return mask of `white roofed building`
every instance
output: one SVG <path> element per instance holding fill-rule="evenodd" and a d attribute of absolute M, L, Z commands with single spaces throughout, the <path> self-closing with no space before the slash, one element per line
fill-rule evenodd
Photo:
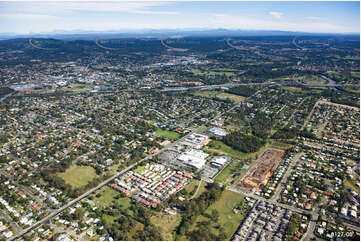
<path fill-rule="evenodd" d="M 228 157 L 222 156 L 216 156 L 218 157 L 214 157 L 210 162 L 211 165 L 218 167 L 224 167 L 222 166 L 226 165 L 228 159 L 226 158 Z"/>
<path fill-rule="evenodd" d="M 208 130 L 208 132 L 218 136 L 226 136 L 226 130 L 221 128 L 215 127 L 211 128 Z"/>
<path fill-rule="evenodd" d="M 208 154 L 203 152 L 204 151 L 200 150 L 191 149 L 183 153 L 178 157 L 178 161 L 180 161 L 189 166 L 199 169 L 204 166 L 205 162 L 206 164 L 206 159 L 208 156 Z"/>

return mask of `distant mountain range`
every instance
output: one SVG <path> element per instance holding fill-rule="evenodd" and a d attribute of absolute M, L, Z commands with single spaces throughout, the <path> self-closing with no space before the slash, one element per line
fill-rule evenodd
<path fill-rule="evenodd" d="M 294 32 L 290 31 L 262 30 L 242 30 L 220 29 L 143 29 L 139 30 L 122 30 L 100 31 L 74 30 L 70 31 L 64 30 L 56 30 L 51 32 L 41 33 L 18 34 L 16 33 L 0 33 L 0 39 L 25 38 L 46 38 L 69 39 L 93 39 L 97 37 L 108 38 L 127 38 L 131 37 L 142 38 L 173 38 L 189 36 L 287 36 L 291 35 L 295 36 L 306 35 L 312 36 L 319 35 L 355 35 L 359 36 L 359 33 L 338 34 L 330 33 L 329 34 L 321 33 Z"/>

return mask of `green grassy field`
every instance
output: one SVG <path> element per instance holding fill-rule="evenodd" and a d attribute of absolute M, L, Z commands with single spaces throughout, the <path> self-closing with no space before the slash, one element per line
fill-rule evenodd
<path fill-rule="evenodd" d="M 229 176 L 230 178 L 230 175 L 234 173 L 234 169 L 233 169 L 232 165 L 230 165 L 224 169 L 215 179 L 216 182 L 222 183 L 226 181 Z"/>
<path fill-rule="evenodd" d="M 212 153 L 213 152 L 215 152 L 221 155 L 223 155 L 223 154 L 231 156 L 233 158 L 240 159 L 253 158 L 257 156 L 257 154 L 258 154 L 264 151 L 265 146 L 263 147 L 258 151 L 254 153 L 244 153 L 240 151 L 234 149 L 220 141 L 213 140 L 211 143 L 213 146 L 214 147 L 209 147 L 209 144 L 205 149 L 204 147 L 204 151 Z"/>
<path fill-rule="evenodd" d="M 203 97 L 210 98 L 216 97 L 223 100 L 230 99 L 233 103 L 238 104 L 247 98 L 245 98 L 245 97 L 233 94 L 225 93 L 217 91 L 203 91 L 199 92 L 195 92 L 194 94 L 195 96 L 199 96 Z"/>
<path fill-rule="evenodd" d="M 345 58 L 343 59 L 352 60 L 358 60 L 359 62 L 360 58 L 359 56 L 347 56 L 342 58 Z"/>
<path fill-rule="evenodd" d="M 304 82 L 308 84 L 326 84 L 327 82 L 327 81 L 320 77 L 313 75 L 309 76 L 305 76 L 304 78 Z"/>
<path fill-rule="evenodd" d="M 59 91 L 64 92 L 87 92 L 92 90 L 91 85 L 87 84 L 70 84 L 70 87 L 67 87 L 59 89 Z"/>
<path fill-rule="evenodd" d="M 299 92 L 303 94 L 307 94 L 314 93 L 312 94 L 321 93 L 324 88 L 325 87 L 308 87 L 308 90 L 305 90 L 299 87 L 293 87 L 283 86 L 279 88 L 282 88 L 280 89 L 286 90 L 292 92 Z"/>
<path fill-rule="evenodd" d="M 245 97 L 233 94 L 226 93 L 222 93 L 216 96 L 219 98 L 224 99 L 230 99 L 233 103 L 238 104 L 246 99 Z"/>
<path fill-rule="evenodd" d="M 180 136 L 180 134 L 176 132 L 166 130 L 160 129 L 162 128 L 157 128 L 157 131 L 156 129 L 155 134 L 171 140 L 177 140 Z"/>
<path fill-rule="evenodd" d="M 98 177 L 97 176 L 95 172 L 94 168 L 87 166 L 71 166 L 63 173 L 58 173 L 57 175 L 65 180 L 65 182 L 75 188 L 77 187 L 81 187 L 85 185 L 94 178 Z"/>
<path fill-rule="evenodd" d="M 221 183 L 224 185 L 227 185 L 233 181 L 234 182 L 238 180 L 242 177 L 243 177 L 246 172 L 247 172 L 248 168 L 243 168 L 243 165 L 240 168 L 239 163 L 240 163 L 246 165 L 246 163 L 242 163 L 241 161 L 234 161 L 234 162 L 225 168 L 215 179 L 216 182 Z M 231 176 L 235 173 L 238 173 L 239 175 L 235 177 Z"/>
<path fill-rule="evenodd" d="M 203 149 L 206 152 L 211 153 L 215 152 L 221 155 L 227 155 L 235 159 L 235 161 L 223 170 L 215 179 L 218 183 L 228 183 L 232 180 L 238 179 L 244 175 L 247 169 L 237 169 L 237 166 L 240 160 L 252 159 L 252 162 L 261 154 L 268 148 L 285 149 L 289 148 L 291 145 L 287 144 L 277 141 L 272 141 L 261 147 L 259 151 L 252 153 L 244 153 L 233 149 L 225 144 L 221 141 L 211 141 L 214 146 L 213 148 L 207 147 Z M 240 173 L 238 177 L 233 179 L 229 179 L 234 172 Z"/>
<path fill-rule="evenodd" d="M 351 72 L 351 76 L 354 77 L 358 78 L 359 76 L 360 78 L 360 72 Z"/>
<path fill-rule="evenodd" d="M 174 236 L 173 235 L 177 226 L 178 226 L 181 220 L 181 216 L 180 214 L 172 215 L 162 212 L 160 212 L 160 213 L 156 215 L 151 217 L 151 223 L 160 228 L 159 232 L 160 232 L 164 240 L 170 241 L 174 240 Z"/>
<path fill-rule="evenodd" d="M 231 164 L 225 168 L 215 179 L 216 182 L 223 183 L 235 172 L 235 169 L 233 165 Z"/>
<path fill-rule="evenodd" d="M 101 197 L 93 196 L 93 200 L 96 205 L 96 206 L 106 208 L 113 204 L 120 206 L 122 210 L 127 210 L 130 206 L 130 202 L 131 202 L 130 198 L 126 197 L 121 197 L 117 199 L 116 197 L 119 195 L 119 192 L 107 186 L 106 186 L 97 192 L 97 194 L 101 194 Z M 108 224 L 110 224 L 114 222 L 117 218 L 117 217 L 112 216 L 104 214 L 103 213 L 103 217 L 107 223 Z"/>
<path fill-rule="evenodd" d="M 144 170 L 145 172 L 145 163 L 142 163 L 142 165 L 137 166 L 135 170 L 134 168 L 134 172 L 139 173 L 137 174 L 141 174 Z"/>
<path fill-rule="evenodd" d="M 199 184 L 199 180 L 193 179 L 189 185 L 184 189 L 189 193 L 193 191 L 197 191 L 195 190 L 197 189 Z M 202 193 L 206 191 L 206 188 L 205 188 L 207 184 L 206 182 L 202 182 L 197 194 L 193 197 L 195 198 L 199 197 Z"/>
<path fill-rule="evenodd" d="M 293 92 L 303 92 L 302 88 L 296 87 L 290 87 L 282 86 L 281 89 Z"/>
<path fill-rule="evenodd" d="M 232 210 L 238 204 L 244 199 L 243 195 L 233 192 L 225 190 L 219 200 L 210 206 L 205 212 L 205 213 L 210 215 L 213 208 L 219 212 L 219 218 L 218 223 L 226 230 L 227 240 L 229 240 L 238 227 L 242 220 L 244 219 L 245 215 L 241 213 L 234 214 Z M 198 216 L 196 222 L 206 220 L 202 215 Z"/>
<path fill-rule="evenodd" d="M 229 68 L 218 68 L 217 71 L 222 71 L 235 72 L 240 70 Z"/>
<path fill-rule="evenodd" d="M 345 88 L 346 91 L 354 93 L 360 93 L 360 89 L 349 88 Z"/>
<path fill-rule="evenodd" d="M 267 146 L 268 148 L 283 149 L 287 149 L 291 147 L 292 146 L 291 144 L 287 144 L 277 140 L 271 140 L 271 141 Z"/>
<path fill-rule="evenodd" d="M 357 178 L 356 178 L 353 180 L 348 179 L 344 179 L 344 183 L 342 184 L 346 187 L 344 188 L 350 188 L 352 189 L 359 194 L 360 194 L 360 188 L 356 186 L 356 181 L 359 181 L 359 177 Z"/>
<path fill-rule="evenodd" d="M 207 71 L 203 71 L 199 69 L 191 69 L 190 71 L 195 75 L 203 75 L 207 76 L 214 75 L 214 76 L 219 75 L 224 75 L 228 77 L 231 76 L 235 76 L 238 71 L 237 70 L 221 68 L 222 69 L 218 69 Z"/>
<path fill-rule="evenodd" d="M 97 205 L 98 206 L 107 207 L 112 204 L 115 199 L 114 197 L 120 194 L 119 193 L 119 192 L 107 186 L 104 187 L 96 193 L 102 195 L 99 197 L 94 196 L 94 201 Z M 128 198 L 125 199 L 129 200 Z"/>
<path fill-rule="evenodd" d="M 288 76 L 284 76 L 286 77 L 277 77 L 273 78 L 269 78 L 266 80 L 270 82 L 273 81 L 277 81 L 279 80 L 283 81 L 290 80 L 292 79 Z M 273 70 L 278 68 L 275 68 L 271 69 L 274 71 L 276 70 Z"/>
<path fill-rule="evenodd" d="M 134 221 L 135 223 L 134 229 L 131 231 L 130 230 L 129 236 L 132 237 L 136 235 L 138 233 L 144 229 L 144 224 L 141 223 L 137 221 Z"/>
<path fill-rule="evenodd" d="M 195 92 L 194 95 L 196 96 L 207 97 L 211 97 L 216 96 L 220 93 L 217 91 L 202 91 L 200 92 Z"/>

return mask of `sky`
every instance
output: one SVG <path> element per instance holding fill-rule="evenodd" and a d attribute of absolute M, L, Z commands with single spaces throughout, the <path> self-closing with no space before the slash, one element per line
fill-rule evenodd
<path fill-rule="evenodd" d="M 212 29 L 219 28 L 249 30 L 273 30 L 330 33 L 360 33 L 360 5 L 359 1 L 349 2 L 330 2 L 326 1 L 318 2 L 304 2 L 284 1 L 280 2 L 240 1 L 227 2 L 223 1 L 202 1 L 198 2 L 182 1 L 146 1 L 142 2 L 132 1 L 109 1 L 29 1 L 23 2 L 11 0 L 7 1 L 0 0 L 0 33 L 40 33 L 64 30 L 68 31 L 77 30 L 98 31 L 152 29 L 205 29 Z"/>

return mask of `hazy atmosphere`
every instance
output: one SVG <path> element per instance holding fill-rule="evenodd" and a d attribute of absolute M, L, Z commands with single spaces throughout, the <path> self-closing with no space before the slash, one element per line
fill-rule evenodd
<path fill-rule="evenodd" d="M 47 32 L 67 30 L 82 30 L 103 31 L 129 29 L 142 29 L 146 28 L 157 29 L 200 28 L 219 28 L 265 30 L 284 30 L 291 31 L 340 33 L 359 32 L 360 26 L 360 20 L 359 2 L 226 2 L 205 2 L 173 1 L 169 2 L 157 1 L 132 2 L 122 1 L 101 1 L 97 2 L 91 1 L 29 1 L 25 2 L 15 1 L 0 1 L 0 26 L 1 32 L 30 33 Z"/>

